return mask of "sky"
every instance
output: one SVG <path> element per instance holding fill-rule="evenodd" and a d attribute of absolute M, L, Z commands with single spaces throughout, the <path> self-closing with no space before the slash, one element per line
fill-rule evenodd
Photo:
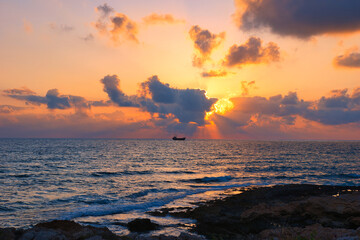
<path fill-rule="evenodd" d="M 0 0 L 0 137 L 101 138 L 170 138 L 175 135 L 196 139 L 293 140 L 360 140 L 360 14 L 360 0 L 195 0 L 109 0 L 105 1 L 91 0 Z"/>

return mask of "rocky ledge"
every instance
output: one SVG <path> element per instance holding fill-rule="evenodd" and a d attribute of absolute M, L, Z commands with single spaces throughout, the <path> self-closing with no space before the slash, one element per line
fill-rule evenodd
<path fill-rule="evenodd" d="M 155 215 L 170 215 L 195 219 L 197 223 L 193 230 L 198 233 L 204 235 L 209 239 L 295 239 L 320 239 L 329 240 L 334 239 L 351 240 L 360 239 L 360 187 L 327 186 L 311 185 L 278 185 L 270 187 L 263 187 L 241 188 L 239 194 L 222 199 L 204 203 L 193 209 L 182 210 L 164 208 L 151 213 Z"/>
<path fill-rule="evenodd" d="M 136 219 L 128 223 L 129 230 L 133 232 L 125 236 L 119 236 L 113 233 L 108 228 L 101 228 L 90 226 L 83 226 L 73 221 L 57 220 L 49 222 L 40 223 L 31 228 L 26 230 L 11 228 L 0 228 L 0 240 L 204 240 L 205 238 L 188 233 L 181 233 L 178 237 L 161 235 L 155 236 L 142 235 L 142 233 L 157 229 L 158 225 L 152 222 L 148 219 Z"/>

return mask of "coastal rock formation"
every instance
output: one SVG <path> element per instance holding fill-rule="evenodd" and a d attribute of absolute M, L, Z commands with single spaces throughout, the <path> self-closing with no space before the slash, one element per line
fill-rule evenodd
<path fill-rule="evenodd" d="M 146 219 L 138 218 L 132 221 L 127 224 L 128 229 L 132 232 L 147 232 L 158 229 L 159 227 L 159 225 L 150 221 L 150 219 Z"/>
<path fill-rule="evenodd" d="M 196 219 L 197 223 L 194 230 L 199 233 L 206 236 L 210 239 L 324 239 L 324 240 L 345 238 L 348 239 L 360 239 L 360 187 L 323 186 L 311 185 L 277 185 L 279 186 L 267 187 L 244 188 L 238 189 L 243 193 L 222 199 L 211 201 L 201 205 L 197 208 L 181 212 L 167 211 L 165 208 L 154 214 L 159 214 L 167 212 L 171 215 Z"/>
<path fill-rule="evenodd" d="M 236 189 L 242 193 L 228 197 L 199 204 L 197 208 L 163 208 L 152 213 L 159 216 L 170 215 L 190 218 L 198 220 L 193 230 L 209 239 L 235 240 L 242 239 L 252 240 L 256 239 L 301 240 L 360 240 L 360 187 L 301 185 L 279 185 L 270 187 L 257 187 Z M 147 219 L 136 219 L 127 225 L 132 232 L 126 236 L 120 236 L 116 235 L 106 228 L 99 228 L 81 225 L 72 221 L 63 221 L 59 220 L 37 224 L 32 228 L 26 230 L 11 228 L 0 229 L 0 240 L 114 240 L 122 239 L 131 240 L 202 240 L 206 238 L 190 233 L 182 233 L 178 236 L 169 236 L 163 235 L 153 236 L 141 233 L 161 227 Z"/>
<path fill-rule="evenodd" d="M 11 228 L 0 228 L 0 240 L 206 240 L 203 237 L 188 233 L 182 233 L 178 236 L 168 236 L 164 235 L 152 236 L 135 233 L 132 233 L 126 236 L 119 236 L 113 233 L 108 228 L 100 228 L 89 226 L 84 226 L 72 221 L 55 220 L 55 221 L 40 223 L 32 228 L 26 230 Z M 146 222 L 148 225 L 148 219 L 138 219 L 134 222 L 137 224 Z M 149 221 L 151 226 L 159 226 Z"/>
<path fill-rule="evenodd" d="M 106 228 L 100 228 L 89 226 L 83 226 L 75 222 L 71 221 L 57 220 L 53 220 L 55 221 L 40 223 L 31 228 L 27 230 L 19 230 L 12 228 L 0 229 L 0 239 L 3 240 L 81 240 L 118 240 L 125 239 L 116 235 Z"/>

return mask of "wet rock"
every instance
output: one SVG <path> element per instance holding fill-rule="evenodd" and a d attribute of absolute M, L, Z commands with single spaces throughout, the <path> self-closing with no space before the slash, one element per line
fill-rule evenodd
<path fill-rule="evenodd" d="M 90 226 L 83 226 L 77 223 L 70 221 L 55 220 L 55 221 L 40 223 L 36 225 L 32 228 L 26 230 L 6 229 L 0 229 L 0 239 L 3 240 L 107 240 L 128 239 L 116 235 L 106 228 L 98 228 Z"/>
<path fill-rule="evenodd" d="M 127 224 L 128 229 L 132 232 L 147 232 L 158 229 L 159 227 L 159 225 L 150 221 L 150 219 L 144 218 L 138 218 L 132 221 Z"/>
<path fill-rule="evenodd" d="M 0 239 L 3 240 L 14 240 L 16 236 L 15 233 L 15 229 L 13 228 L 2 228 L 4 229 L 0 229 Z"/>
<path fill-rule="evenodd" d="M 197 235 L 188 233 L 182 233 L 178 236 L 168 236 L 163 234 L 155 236 L 149 236 L 137 233 L 132 233 L 128 235 L 129 239 L 134 240 L 206 240 L 206 238 L 202 236 Z"/>
<path fill-rule="evenodd" d="M 311 239 L 311 232 L 319 233 L 315 239 L 337 239 L 343 237 L 351 237 L 356 236 L 355 232 L 360 226 L 360 187 L 330 186 L 306 185 L 278 185 L 280 186 L 266 187 L 244 188 L 239 189 L 244 193 L 219 200 L 210 201 L 194 209 L 183 212 L 182 216 L 192 218 L 197 220 L 195 231 L 206 236 L 210 239 L 269 239 L 273 238 L 282 239 L 297 239 L 303 236 L 307 239 Z M 286 237 L 286 233 L 291 237 L 287 238 L 283 238 L 281 234 Z M 265 237 L 265 233 L 272 234 Z"/>

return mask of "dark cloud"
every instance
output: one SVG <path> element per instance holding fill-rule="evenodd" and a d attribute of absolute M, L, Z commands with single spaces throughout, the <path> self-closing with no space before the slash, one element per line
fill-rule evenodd
<path fill-rule="evenodd" d="M 48 109 L 67 109 L 73 107 L 77 110 L 81 111 L 90 108 L 91 104 L 84 98 L 79 96 L 69 95 L 61 95 L 57 89 L 52 89 L 47 92 L 45 96 L 36 95 L 36 93 L 28 89 L 8 89 L 3 91 L 4 95 L 11 98 L 24 101 L 28 104 L 37 105 L 46 104 Z"/>
<path fill-rule="evenodd" d="M 128 96 L 119 89 L 119 78 L 115 75 L 112 76 L 108 75 L 100 81 L 104 84 L 104 91 L 108 94 L 110 99 L 119 106 L 126 106 L 139 107 L 143 110 L 150 113 L 154 118 L 171 120 L 183 124 L 195 124 L 198 126 L 205 125 L 205 120 L 206 112 L 210 111 L 212 106 L 216 101 L 218 99 L 212 98 L 207 98 L 204 90 L 196 89 L 181 89 L 171 88 L 169 84 L 162 83 L 157 76 L 151 76 L 146 82 L 141 83 L 140 96 Z"/>
<path fill-rule="evenodd" d="M 234 111 L 239 111 L 239 112 L 252 115 L 256 114 L 261 115 L 270 115 L 280 117 L 295 115 L 303 115 L 303 113 L 311 104 L 302 100 L 297 99 L 297 94 L 292 92 L 291 92 L 284 96 L 280 95 L 276 95 L 269 98 L 261 97 L 255 96 L 257 97 L 244 97 L 231 99 L 235 105 Z"/>
<path fill-rule="evenodd" d="M 330 33 L 354 32 L 360 30 L 360 1 L 356 0 L 317 0 L 313 1 L 309 0 L 235 0 L 237 11 L 235 15 L 238 26 L 243 30 L 250 30 L 264 28 L 268 28 L 273 32 L 280 35 L 288 36 L 292 36 L 300 38 L 308 38 L 315 35 Z"/>
<path fill-rule="evenodd" d="M 36 95 L 36 93 L 31 90 L 27 89 L 5 89 L 7 90 L 3 90 L 3 95 L 7 96 L 8 97 L 26 102 L 26 104 L 31 104 L 36 105 L 47 104 L 48 101 L 47 101 L 46 97 L 44 97 Z"/>
<path fill-rule="evenodd" d="M 49 89 L 45 97 L 45 98 L 47 101 L 47 105 L 49 109 L 66 109 L 71 107 L 70 103 L 69 99 L 70 100 L 68 96 L 60 96 L 59 91 L 56 89 L 51 89 L 50 91 Z"/>
<path fill-rule="evenodd" d="M 196 89 L 180 89 L 172 88 L 167 84 L 162 83 L 157 76 L 151 76 L 148 80 L 141 84 L 143 96 L 145 93 L 151 96 L 151 100 L 144 101 L 140 104 L 145 110 L 151 113 L 158 113 L 160 117 L 167 118 L 171 117 L 171 115 L 175 116 L 181 123 L 195 123 L 200 126 L 205 124 L 205 118 L 206 112 L 210 111 L 212 106 L 217 100 L 216 98 L 207 98 L 204 90 Z"/>
<path fill-rule="evenodd" d="M 153 13 L 143 18 L 143 22 L 148 25 L 165 23 L 170 24 L 184 23 L 186 21 L 178 19 L 174 18 L 175 17 L 170 14 L 161 14 Z"/>
<path fill-rule="evenodd" d="M 114 9 L 106 4 L 100 5 L 94 10 L 99 13 L 99 17 L 95 24 L 94 25 L 97 30 L 101 33 L 106 33 L 107 31 L 107 27 L 110 16 L 114 11 Z"/>
<path fill-rule="evenodd" d="M 112 106 L 113 104 L 114 103 L 110 100 L 104 101 L 106 100 L 100 100 L 98 101 L 89 101 L 90 106 L 99 107 L 103 107 Z"/>
<path fill-rule="evenodd" d="M 341 90 L 335 90 L 331 92 L 329 96 L 323 97 L 316 101 L 306 101 L 299 99 L 296 92 L 289 92 L 286 96 L 278 95 L 267 98 L 257 96 L 253 97 L 240 97 L 231 99 L 235 107 L 221 118 L 214 116 L 214 121 L 220 125 L 225 121 L 238 123 L 242 126 L 247 127 L 260 124 L 265 121 L 269 122 L 273 121 L 277 122 L 281 125 L 293 125 L 298 116 L 305 119 L 327 125 L 336 125 L 354 123 L 360 123 L 360 88 L 356 88 L 350 96 L 347 89 Z M 228 118 L 226 121 L 223 118 Z"/>
<path fill-rule="evenodd" d="M 120 81 L 117 75 L 108 75 L 101 79 L 101 81 L 104 85 L 104 89 L 103 89 L 108 95 L 111 100 L 119 106 L 126 107 L 138 107 L 140 106 L 136 103 L 136 99 L 130 99 L 132 98 L 126 95 L 120 90 L 119 85 Z"/>
<path fill-rule="evenodd" d="M 9 89 L 3 90 L 3 93 L 6 95 L 34 95 L 35 93 L 35 92 L 29 89 L 25 88 L 22 88 L 18 89 Z"/>
<path fill-rule="evenodd" d="M 334 61 L 335 65 L 342 67 L 353 68 L 360 68 L 360 52 L 349 52 L 342 55 L 338 55 L 340 56 L 335 57 Z"/>
<path fill-rule="evenodd" d="M 214 34 L 210 32 L 211 31 L 205 29 L 201 29 L 197 24 L 190 29 L 189 33 L 190 37 L 194 43 L 194 48 L 198 51 L 198 55 L 194 55 L 193 65 L 199 67 L 201 67 L 206 60 L 208 60 L 213 50 L 214 49 L 220 45 L 223 41 L 225 37 L 225 32 L 223 32 L 218 34 Z"/>
<path fill-rule="evenodd" d="M 104 18 L 108 17 L 113 11 L 114 13 L 114 9 L 105 3 L 103 5 L 99 5 L 96 9 L 100 14 L 101 17 Z"/>
<path fill-rule="evenodd" d="M 320 122 L 324 124 L 333 125 L 345 124 L 360 121 L 360 99 L 359 88 L 354 90 L 353 95 L 349 95 L 347 89 L 339 90 L 333 90 L 329 97 L 321 97 L 317 103 L 316 108 L 308 109 L 304 117 L 311 120 Z"/>
<path fill-rule="evenodd" d="M 124 14 L 122 13 L 116 13 L 113 8 L 112 8 L 106 4 L 97 7 L 96 10 L 99 14 L 99 17 L 94 25 L 100 34 L 108 35 L 114 43 L 119 43 L 124 40 L 130 40 L 138 43 L 137 35 L 138 33 L 138 28 L 136 22 L 133 21 Z"/>
<path fill-rule="evenodd" d="M 211 70 L 206 72 L 202 72 L 201 76 L 205 78 L 212 77 L 223 77 L 227 76 L 228 72 L 224 70 Z"/>
<path fill-rule="evenodd" d="M 233 45 L 229 50 L 228 54 L 226 56 L 224 61 L 224 65 L 231 67 L 236 66 L 240 66 L 246 64 L 252 64 L 267 63 L 273 61 L 280 61 L 280 55 L 279 48 L 276 44 L 272 42 L 268 43 L 266 47 L 263 47 L 261 39 L 256 37 L 251 37 L 245 44 L 237 46 L 238 45 Z"/>

